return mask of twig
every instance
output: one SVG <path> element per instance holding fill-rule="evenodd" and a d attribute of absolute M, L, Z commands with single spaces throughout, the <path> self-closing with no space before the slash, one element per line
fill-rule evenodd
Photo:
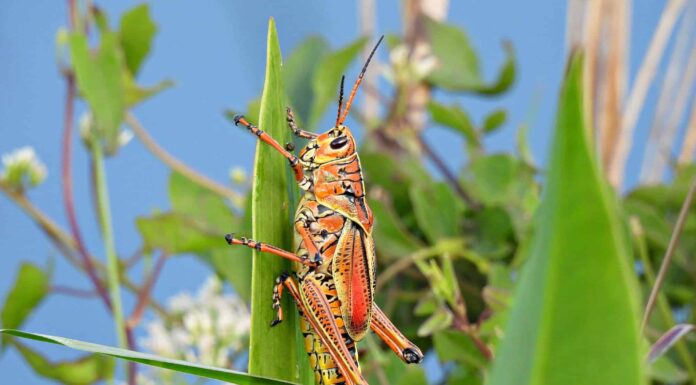
<path fill-rule="evenodd" d="M 85 273 L 85 268 L 77 254 L 76 243 L 66 231 L 61 228 L 51 219 L 44 213 L 30 202 L 24 195 L 14 191 L 0 182 L 0 192 L 4 193 L 28 215 L 50 239 L 69 263 L 81 271 Z M 149 304 L 158 315 L 163 318 L 169 317 L 165 307 L 151 298 Z M 125 274 L 122 278 L 124 287 L 131 292 L 137 294 L 141 288 L 134 284 Z M 99 273 L 103 273 L 105 268 L 100 262 L 90 255 L 90 259 L 95 262 L 95 266 Z"/>
<path fill-rule="evenodd" d="M 146 131 L 142 125 L 132 113 L 128 112 L 125 117 L 125 122 L 130 126 L 134 133 L 143 143 L 150 152 L 173 170 L 185 176 L 192 181 L 209 190 L 225 198 L 229 198 L 236 206 L 241 206 L 243 199 L 242 195 L 205 176 L 198 173 L 182 162 L 174 157 L 158 145 L 150 135 Z"/>
<path fill-rule="evenodd" d="M 645 99 L 665 47 L 668 41 L 676 21 L 684 5 L 685 0 L 670 0 L 665 7 L 642 64 L 639 70 L 624 111 L 620 137 L 615 150 L 612 154 L 609 164 L 609 180 L 615 188 L 620 189 L 623 183 L 625 165 L 633 143 L 633 133 Z"/>
<path fill-rule="evenodd" d="M 694 152 L 696 149 L 696 100 L 694 101 L 691 108 L 691 115 L 688 123 L 686 129 L 686 133 L 685 138 L 683 142 L 682 148 L 679 155 L 678 162 L 681 163 L 690 163 L 693 157 Z"/>
<path fill-rule="evenodd" d="M 442 159 L 437 154 L 427 143 L 422 136 L 418 135 L 418 142 L 426 156 L 432 160 L 435 165 L 440 171 L 458 195 L 473 209 L 478 209 L 482 206 L 477 202 L 464 190 L 456 177 L 449 169 Z"/>
<path fill-rule="evenodd" d="M 134 328 L 139 324 L 146 308 L 155 283 L 168 257 L 166 254 L 162 254 L 158 259 L 152 271 L 139 291 L 137 301 L 133 311 L 127 322 L 127 327 Z"/>
<path fill-rule="evenodd" d="M 643 265 L 643 269 L 647 284 L 654 287 L 655 281 L 655 274 L 648 254 L 644 231 L 639 219 L 636 217 L 630 217 L 629 222 L 635 240 L 637 253 Z M 686 344 L 682 339 L 676 343 L 675 349 L 682 362 L 693 382 L 696 383 L 696 367 Z M 675 324 L 672 311 L 663 292 L 657 295 L 657 306 L 661 316 L 665 325 L 671 325 Z"/>
<path fill-rule="evenodd" d="M 628 0 L 611 0 L 604 3 L 610 14 L 606 21 L 605 26 L 608 37 L 607 42 L 608 46 L 605 51 L 606 59 L 603 81 L 601 85 L 601 104 L 598 109 L 597 124 L 599 131 L 599 142 L 603 167 L 607 170 L 612 153 L 619 135 L 620 128 L 622 124 L 622 110 L 627 76 L 628 38 Z"/>
<path fill-rule="evenodd" d="M 694 176 L 691 183 L 685 200 L 682 206 L 676 223 L 674 228 L 665 254 L 663 259 L 657 276 L 646 305 L 641 325 L 641 333 L 645 331 L 645 328 L 649 319 L 659 292 L 666 276 L 669 265 L 675 252 L 687 217 L 696 192 L 696 176 Z"/>
<path fill-rule="evenodd" d="M 56 294 L 61 294 L 69 296 L 77 297 L 82 298 L 89 298 L 98 297 L 99 293 L 93 290 L 88 290 L 59 285 L 54 285 L 50 288 L 50 292 Z"/>
<path fill-rule="evenodd" d="M 674 47 L 670 56 L 665 77 L 662 83 L 652 124 L 647 142 L 639 179 L 642 184 L 657 183 L 662 179 L 662 172 L 669 158 L 669 148 L 674 139 L 678 123 L 684 113 L 686 107 L 689 91 L 696 67 L 696 49 L 691 49 L 691 55 L 689 55 L 691 37 L 694 31 L 694 18 L 696 9 L 692 8 L 686 14 L 677 33 Z"/>

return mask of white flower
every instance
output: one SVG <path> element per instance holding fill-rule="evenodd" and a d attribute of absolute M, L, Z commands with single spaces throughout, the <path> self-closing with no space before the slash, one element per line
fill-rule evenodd
<path fill-rule="evenodd" d="M 3 169 L 0 173 L 0 182 L 4 183 L 15 189 L 23 190 L 29 187 L 34 187 L 42 183 L 45 179 L 47 175 L 47 171 L 46 167 L 38 158 L 33 147 L 26 146 L 15 150 L 10 153 L 2 155 L 2 159 Z"/>
<path fill-rule="evenodd" d="M 230 179 L 231 179 L 233 183 L 240 185 L 242 185 L 246 183 L 247 177 L 246 173 L 244 169 L 240 167 L 233 167 L 229 172 Z"/>
<path fill-rule="evenodd" d="M 148 336 L 142 342 L 143 346 L 156 354 L 197 363 L 229 368 L 234 364 L 232 357 L 239 356 L 239 353 L 246 349 L 250 326 L 250 314 L 246 304 L 238 296 L 224 292 L 222 282 L 215 276 L 211 276 L 201 287 L 195 297 L 187 293 L 180 293 L 168 300 L 171 316 L 166 323 L 160 320 L 154 320 L 147 326 Z"/>

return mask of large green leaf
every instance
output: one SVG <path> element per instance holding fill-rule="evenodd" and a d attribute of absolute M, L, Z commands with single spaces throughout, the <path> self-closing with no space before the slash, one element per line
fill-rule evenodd
<path fill-rule="evenodd" d="M 271 306 L 272 287 L 276 279 L 281 273 L 292 270 L 292 264 L 277 256 L 254 251 L 252 281 L 252 308 L 249 363 L 249 371 L 253 374 L 301 382 L 308 371 L 308 359 L 301 353 L 302 339 L 297 332 L 297 313 L 289 295 L 284 296 L 283 302 L 285 321 L 271 329 L 270 324 L 276 316 L 275 311 Z M 252 231 L 254 239 L 292 251 L 292 225 L 290 210 L 291 198 L 288 190 L 293 187 L 288 162 L 270 146 L 259 141 L 256 151 L 252 192 Z M 281 69 L 282 58 L 274 22 L 272 18 L 269 23 L 265 82 L 261 100 L 259 127 L 282 144 L 291 140 L 290 133 L 285 124 L 284 92 Z"/>
<path fill-rule="evenodd" d="M 465 207 L 463 202 L 456 196 L 448 184 L 441 182 L 429 184 L 413 184 L 410 189 L 410 195 L 414 211 L 419 227 L 428 239 L 433 243 L 443 238 L 453 238 L 460 234 L 462 220 Z"/>
<path fill-rule="evenodd" d="M 118 37 L 116 33 L 106 30 L 101 30 L 101 43 L 96 54 L 91 53 L 87 37 L 84 33 L 74 33 L 69 40 L 72 61 L 78 85 L 82 95 L 88 102 L 107 149 L 107 153 L 114 153 L 118 147 L 119 128 L 123 117 L 126 102 L 125 97 L 123 79 L 123 66 L 121 57 Z"/>
<path fill-rule="evenodd" d="M 40 304 L 48 293 L 49 289 L 49 277 L 45 272 L 33 264 L 25 262 L 21 265 L 13 286 L 6 298 L 0 316 L 1 324 L 3 328 L 16 328 L 20 327 L 33 310 Z M 6 338 L 2 338 L 2 348 L 5 349 Z"/>
<path fill-rule="evenodd" d="M 487 95 L 498 94 L 505 91 L 512 85 L 515 75 L 515 66 L 514 53 L 509 45 L 504 46 L 507 56 L 506 61 L 500 71 L 496 80 L 492 83 L 487 83 L 483 80 L 477 55 L 465 32 L 456 26 L 430 19 L 426 19 L 426 27 L 430 38 L 433 54 L 438 58 L 438 65 L 428 77 L 428 81 L 434 85 L 452 91 L 461 91 L 474 92 Z"/>
<path fill-rule="evenodd" d="M 538 215 L 529 255 L 516 290 L 503 341 L 489 381 L 489 385 L 555 385 L 594 384 L 631 385 L 644 383 L 644 366 L 638 326 L 639 302 L 624 235 L 615 202 L 597 164 L 583 113 L 582 58 L 577 54 L 571 58 L 568 72 L 561 93 L 555 136 L 550 157 L 546 189 Z"/>
<path fill-rule="evenodd" d="M 361 38 L 347 46 L 329 54 L 325 55 L 317 66 L 312 83 L 312 87 L 314 91 L 314 97 L 309 120 L 309 127 L 316 127 L 325 111 L 332 101 L 336 101 L 338 97 L 338 89 L 341 77 L 345 72 L 352 61 L 359 53 L 367 41 L 367 38 Z M 347 80 L 348 85 L 353 83 Z M 351 86 L 347 86 L 349 90 Z"/>
<path fill-rule="evenodd" d="M 0 329 L 0 333 L 13 336 L 66 346 L 70 348 L 88 352 L 102 354 L 156 367 L 174 370 L 180 372 L 223 381 L 240 385 L 286 385 L 292 383 L 283 381 L 251 375 L 226 369 L 191 363 L 184 361 L 159 357 L 153 355 L 107 346 L 54 336 L 32 333 L 10 329 Z"/>

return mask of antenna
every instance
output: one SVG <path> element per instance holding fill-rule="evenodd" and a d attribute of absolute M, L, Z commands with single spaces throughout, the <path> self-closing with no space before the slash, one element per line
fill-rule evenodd
<path fill-rule="evenodd" d="M 344 83 L 345 77 L 346 76 L 342 75 L 340 85 L 339 91 L 338 108 L 336 123 L 336 128 L 339 124 L 339 121 L 341 117 L 341 112 L 343 101 L 344 87 Z"/>
<path fill-rule="evenodd" d="M 340 118 L 337 122 L 337 126 L 343 123 L 345 120 L 352 104 L 353 100 L 366 71 L 369 64 L 376 50 L 382 41 L 385 35 L 382 35 L 372 50 L 365 63 L 351 91 L 345 110 Z"/>

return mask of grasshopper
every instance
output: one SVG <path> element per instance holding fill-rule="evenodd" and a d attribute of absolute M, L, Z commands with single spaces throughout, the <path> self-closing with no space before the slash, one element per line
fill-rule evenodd
<path fill-rule="evenodd" d="M 277 317 L 270 326 L 278 324 L 284 318 L 280 300 L 284 290 L 288 291 L 298 306 L 306 350 L 318 385 L 330 384 L 362 385 L 367 383 L 359 369 L 356 343 L 371 329 L 406 363 L 420 363 L 423 357 L 422 352 L 400 332 L 374 302 L 375 278 L 375 250 L 372 236 L 373 216 L 366 199 L 362 171 L 355 140 L 349 128 L 343 124 L 371 59 L 382 40 L 383 36 L 375 46 L 365 63 L 353 87 L 344 110 L 342 110 L 344 77 L 340 82 L 337 120 L 334 127 L 320 135 L 297 128 L 291 108 L 287 108 L 287 121 L 294 135 L 309 140 L 297 157 L 266 133 L 239 115 L 234 117 L 235 124 L 245 126 L 262 141 L 270 145 L 289 161 L 300 189 L 305 191 L 296 211 L 294 226 L 297 251 L 293 253 L 265 243 L 228 234 L 225 238 L 230 245 L 242 245 L 279 256 L 296 262 L 296 271 L 291 274 L 285 273 L 276 279 L 272 300 Z"/>

